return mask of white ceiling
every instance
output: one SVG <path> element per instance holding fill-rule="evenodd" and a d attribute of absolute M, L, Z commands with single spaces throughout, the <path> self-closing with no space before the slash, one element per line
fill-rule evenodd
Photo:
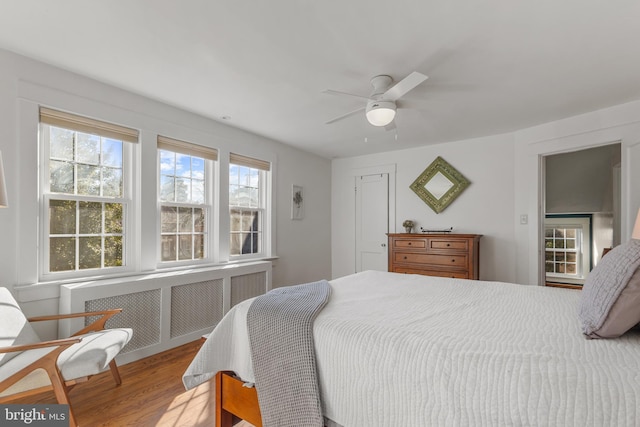
<path fill-rule="evenodd" d="M 484 0 L 346 0 L 182 0 L 0 0 L 0 43 L 1 47 L 200 114 L 223 122 L 328 157 L 343 157 L 503 133 L 618 104 L 640 99 L 640 3 L 636 0 Z M 363 113 L 327 126 L 324 122 L 362 106 L 362 100 L 325 95 L 322 90 L 331 89 L 369 96 L 371 76 L 387 74 L 399 81 L 415 69 L 430 78 L 403 98 L 412 108 L 399 110 L 396 117 L 397 133 L 368 125 Z"/>

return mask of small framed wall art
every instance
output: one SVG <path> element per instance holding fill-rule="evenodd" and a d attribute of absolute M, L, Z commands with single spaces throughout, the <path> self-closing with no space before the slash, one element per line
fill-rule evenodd
<path fill-rule="evenodd" d="M 292 191 L 291 219 L 296 220 L 302 220 L 304 217 L 304 198 L 303 187 L 296 185 L 292 185 Z"/>

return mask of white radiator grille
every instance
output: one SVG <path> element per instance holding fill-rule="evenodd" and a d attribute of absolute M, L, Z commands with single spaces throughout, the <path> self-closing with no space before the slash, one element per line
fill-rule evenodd
<path fill-rule="evenodd" d="M 231 307 L 249 298 L 264 294 L 266 291 L 266 272 L 260 272 L 258 273 L 248 274 L 237 276 L 231 278 Z"/>
<path fill-rule="evenodd" d="M 115 308 L 123 308 L 122 312 L 113 317 L 105 325 L 110 328 L 129 327 L 134 329 L 133 338 L 122 350 L 122 354 L 160 343 L 160 336 L 161 294 L 160 289 L 153 290 L 91 300 L 85 302 L 85 311 L 97 311 Z M 85 326 L 91 322 L 96 318 L 87 318 Z"/>
<path fill-rule="evenodd" d="M 71 313 L 83 311 L 96 311 L 123 307 L 123 312 L 115 316 L 107 323 L 106 327 L 127 327 L 133 329 L 133 337 L 118 358 L 118 363 L 127 363 L 199 339 L 202 335 L 210 332 L 232 306 L 246 299 L 260 295 L 270 289 L 272 264 L 268 261 L 257 261 L 206 268 L 163 272 L 120 278 L 62 285 L 60 289 L 60 313 Z M 79 330 L 85 322 L 85 318 L 76 318 L 59 322 L 59 335 L 64 338 Z"/>
<path fill-rule="evenodd" d="M 217 279 L 195 283 L 171 287 L 171 329 L 170 336 L 173 338 L 214 326 L 222 319 L 223 313 L 223 279 Z"/>

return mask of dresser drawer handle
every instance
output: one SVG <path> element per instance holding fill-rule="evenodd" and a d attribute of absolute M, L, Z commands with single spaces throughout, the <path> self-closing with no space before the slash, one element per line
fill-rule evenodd
<path fill-rule="evenodd" d="M 408 245 L 411 246 L 412 244 L 412 242 L 408 242 Z"/>
<path fill-rule="evenodd" d="M 407 258 L 407 256 L 405 256 L 402 258 L 406 260 Z"/>
<path fill-rule="evenodd" d="M 455 262 L 455 259 L 452 259 L 451 262 Z"/>
<path fill-rule="evenodd" d="M 445 246 L 450 247 L 450 243 L 446 243 L 448 244 Z"/>

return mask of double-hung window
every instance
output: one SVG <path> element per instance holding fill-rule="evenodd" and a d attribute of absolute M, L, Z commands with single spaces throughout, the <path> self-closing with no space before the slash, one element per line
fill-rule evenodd
<path fill-rule="evenodd" d="M 591 255 L 590 246 L 590 216 L 558 216 L 560 217 L 547 216 L 545 220 L 545 268 L 547 281 L 554 282 L 563 282 L 580 284 L 584 282 L 590 270 L 590 259 Z"/>
<path fill-rule="evenodd" d="M 265 253 L 265 232 L 267 201 L 267 178 L 270 171 L 270 163 L 265 161 L 231 153 L 229 169 L 229 201 L 230 223 L 230 257 L 242 256 L 247 257 L 258 256 Z"/>
<path fill-rule="evenodd" d="M 217 159 L 217 150 L 165 137 L 158 136 L 159 178 L 160 238 L 160 262 L 189 262 L 210 258 L 209 249 L 209 219 L 212 211 L 210 189 L 212 185 L 212 165 Z"/>
<path fill-rule="evenodd" d="M 41 107 L 40 116 L 42 146 L 45 160 L 42 167 L 41 195 L 43 203 L 43 247 L 41 263 L 43 274 L 62 273 L 69 275 L 86 275 L 101 274 L 105 269 L 116 270 L 124 268 L 127 264 L 128 234 L 127 224 L 131 206 L 128 164 L 130 160 L 131 144 L 138 141 L 138 131 L 124 127 Z"/>

